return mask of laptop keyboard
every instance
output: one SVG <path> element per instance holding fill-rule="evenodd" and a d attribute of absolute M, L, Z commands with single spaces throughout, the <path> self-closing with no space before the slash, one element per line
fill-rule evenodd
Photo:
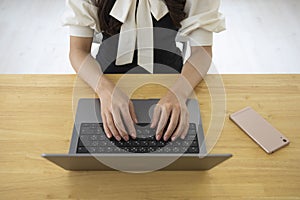
<path fill-rule="evenodd" d="M 169 140 L 165 142 L 162 138 L 159 142 L 155 139 L 155 129 L 151 129 L 149 124 L 140 124 L 136 125 L 137 138 L 135 139 L 130 138 L 127 142 L 124 140 L 118 141 L 114 138 L 108 139 L 104 133 L 103 124 L 99 123 L 82 123 L 80 129 L 80 133 L 76 152 L 81 154 L 94 153 L 106 154 L 133 153 L 161 153 L 165 154 L 168 153 L 179 154 L 186 153 L 195 154 L 199 153 L 199 147 L 196 129 L 196 125 L 194 123 L 190 123 L 188 133 L 185 139 L 183 140 L 180 138 L 174 141 Z"/>

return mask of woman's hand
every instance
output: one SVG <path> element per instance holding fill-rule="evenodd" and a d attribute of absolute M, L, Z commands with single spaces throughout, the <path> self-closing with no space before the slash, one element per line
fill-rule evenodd
<path fill-rule="evenodd" d="M 119 89 L 115 87 L 115 85 L 103 76 L 101 80 L 97 89 L 97 93 L 100 99 L 101 103 L 101 115 L 104 127 L 105 132 L 108 138 L 114 136 L 116 140 L 120 141 L 122 138 L 126 141 L 130 140 L 129 139 L 129 134 L 132 138 L 136 138 L 136 131 L 134 126 L 134 122 L 137 123 L 137 118 L 135 113 L 133 104 L 126 94 L 125 94 Z M 127 128 L 126 131 L 125 124 Z"/>
<path fill-rule="evenodd" d="M 188 110 L 186 104 L 187 99 L 206 74 L 211 64 L 212 50 L 211 46 L 193 46 L 191 55 L 187 62 L 184 64 L 181 75 L 180 75 L 175 83 L 170 89 L 166 96 L 161 99 L 156 106 L 153 115 L 151 127 L 153 128 L 157 127 L 156 135 L 156 139 L 159 141 L 164 133 L 164 139 L 166 141 L 171 137 L 172 141 L 180 137 L 184 139 L 187 134 L 189 126 L 189 115 Z M 167 132 L 163 133 L 166 128 Z M 170 122 L 168 123 L 169 118 Z"/>
<path fill-rule="evenodd" d="M 175 94 L 169 91 L 166 96 L 161 99 L 156 106 L 154 111 L 151 125 L 151 129 L 157 127 L 156 134 L 156 140 L 160 140 L 164 134 L 163 140 L 166 141 L 171 137 L 172 142 L 180 136 L 183 140 L 187 134 L 189 126 L 189 115 L 188 110 L 186 104 L 187 98 Z M 165 133 L 162 132 L 166 129 Z M 169 118 L 170 120 L 168 124 Z"/>

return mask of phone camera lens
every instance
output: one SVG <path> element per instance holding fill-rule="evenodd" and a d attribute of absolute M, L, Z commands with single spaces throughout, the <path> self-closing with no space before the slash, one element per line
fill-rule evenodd
<path fill-rule="evenodd" d="M 283 139 L 283 142 L 287 142 L 287 140 L 285 139 Z"/>

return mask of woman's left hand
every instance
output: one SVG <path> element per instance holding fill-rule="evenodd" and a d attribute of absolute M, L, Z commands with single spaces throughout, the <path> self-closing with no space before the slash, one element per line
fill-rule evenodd
<path fill-rule="evenodd" d="M 171 137 L 172 142 L 180 136 L 183 140 L 187 134 L 189 127 L 189 115 L 188 110 L 186 104 L 187 98 L 175 94 L 170 91 L 159 101 L 154 110 L 151 126 L 152 129 L 157 127 L 156 132 L 156 139 L 159 140 L 164 136 L 162 140 L 167 141 Z M 166 131 L 164 134 L 164 129 Z"/>

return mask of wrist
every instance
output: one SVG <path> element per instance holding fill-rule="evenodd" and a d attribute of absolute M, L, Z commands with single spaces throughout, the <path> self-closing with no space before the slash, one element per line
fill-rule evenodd
<path fill-rule="evenodd" d="M 100 97 L 103 96 L 111 95 L 112 92 L 115 86 L 114 85 L 111 81 L 104 76 L 102 76 L 99 80 L 97 84 L 96 91 L 95 91 Z"/>
<path fill-rule="evenodd" d="M 193 91 L 194 88 L 191 85 L 188 81 L 187 79 L 182 76 L 180 76 L 173 86 L 170 88 L 169 92 L 171 92 L 177 96 L 179 98 L 187 100 L 188 98 Z"/>

